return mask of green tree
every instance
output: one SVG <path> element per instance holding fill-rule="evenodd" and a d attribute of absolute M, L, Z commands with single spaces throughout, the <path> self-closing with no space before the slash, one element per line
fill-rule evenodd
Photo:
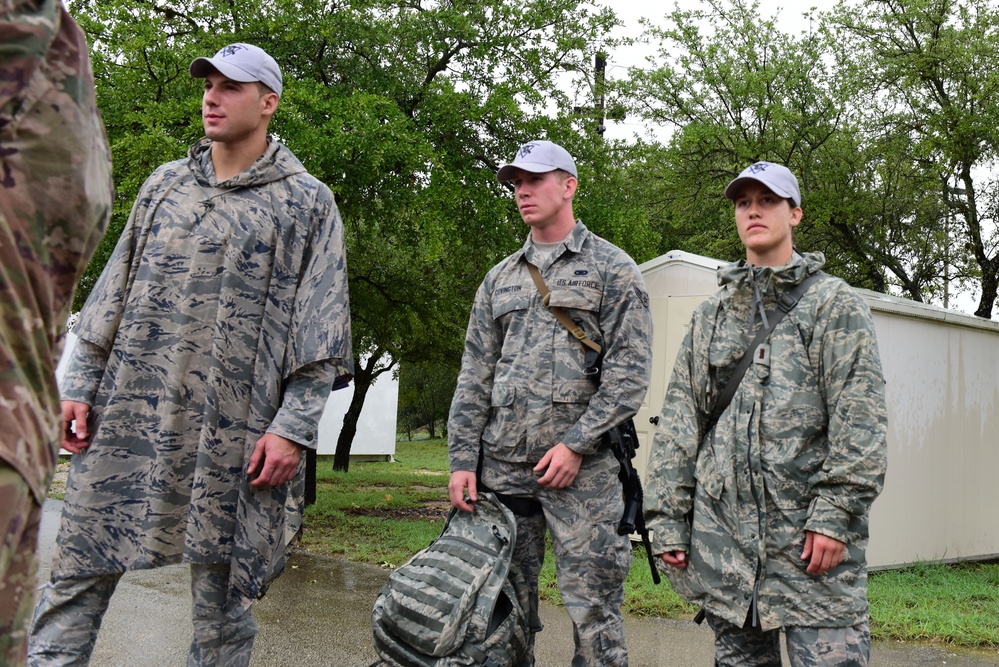
<path fill-rule="evenodd" d="M 991 318 L 999 284 L 999 234 L 996 230 L 999 146 L 999 74 L 994 66 L 999 58 L 999 7 L 986 0 L 872 0 L 858 5 L 840 4 L 826 19 L 837 37 L 844 60 L 851 60 L 862 75 L 869 112 L 877 121 L 875 129 L 884 140 L 902 148 L 894 155 L 910 169 L 924 174 L 925 199 L 935 200 L 935 206 L 926 205 L 927 214 L 935 218 L 936 237 L 947 254 L 940 266 L 954 264 L 957 277 L 976 277 L 982 290 L 975 315 Z M 954 243 L 945 229 L 945 223 L 952 220 L 962 228 Z"/>
<path fill-rule="evenodd" d="M 825 251 L 829 270 L 860 286 L 886 291 L 892 284 L 919 301 L 933 285 L 941 251 L 924 196 L 925 172 L 900 167 L 896 156 L 901 147 L 869 133 L 866 108 L 858 102 L 862 90 L 860 69 L 847 70 L 835 49 L 835 34 L 818 22 L 806 35 L 784 33 L 776 20 L 761 19 L 758 2 L 705 0 L 697 10 L 670 12 L 663 27 L 649 26 L 645 38 L 658 51 L 653 68 L 632 70 L 628 91 L 633 112 L 673 131 L 667 143 L 651 150 L 657 155 L 640 168 L 645 179 L 658 184 L 649 200 L 665 252 L 673 247 L 734 261 L 744 253 L 722 190 L 746 165 L 760 159 L 785 163 L 800 177 L 805 215 L 797 233 L 800 247 Z"/>
<path fill-rule="evenodd" d="M 413 430 L 425 427 L 431 440 L 438 437 L 438 425 L 446 424 L 459 369 L 457 365 L 449 365 L 422 363 L 402 363 L 399 370 L 399 394 L 400 418 L 409 433 Z"/>

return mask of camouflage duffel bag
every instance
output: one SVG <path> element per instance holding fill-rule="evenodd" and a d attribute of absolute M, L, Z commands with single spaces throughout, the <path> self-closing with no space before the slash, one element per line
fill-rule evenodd
<path fill-rule="evenodd" d="M 527 649 L 529 600 L 527 586 L 522 574 L 511 562 L 516 536 L 516 525 L 513 513 L 490 492 L 479 493 L 473 514 L 452 508 L 441 534 L 432 544 L 394 572 L 376 600 L 372 615 L 374 645 L 382 664 L 397 667 L 453 667 L 483 664 L 488 667 L 511 667 L 523 657 Z"/>

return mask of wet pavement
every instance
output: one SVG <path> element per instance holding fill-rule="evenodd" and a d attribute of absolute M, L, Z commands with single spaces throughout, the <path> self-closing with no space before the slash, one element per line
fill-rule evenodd
<path fill-rule="evenodd" d="M 260 628 L 250 667 L 368 667 L 377 657 L 371 645 L 370 613 L 376 595 L 388 577 L 388 570 L 299 553 L 292 555 L 286 572 L 275 582 L 267 596 L 254 609 Z M 176 667 L 184 665 L 191 635 L 189 574 L 186 566 L 178 565 L 152 570 L 130 572 L 123 578 L 109 606 L 91 663 L 92 667 Z M 713 665 L 713 649 L 711 631 L 687 621 L 629 618 L 626 622 L 631 667 L 696 667 Z M 871 667 L 999 667 L 999 653 L 971 655 L 909 645 L 877 643 L 872 651 Z M 545 629 L 537 638 L 537 667 L 569 666 L 572 655 L 572 628 L 564 609 L 546 604 L 541 611 Z M 41 576 L 45 580 L 62 502 L 49 499 L 45 506 L 40 542 Z"/>

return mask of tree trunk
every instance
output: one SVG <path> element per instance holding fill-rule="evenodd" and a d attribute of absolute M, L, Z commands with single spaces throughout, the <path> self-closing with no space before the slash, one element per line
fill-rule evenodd
<path fill-rule="evenodd" d="M 354 390 L 351 402 L 344 417 L 343 424 L 338 439 L 334 457 L 333 470 L 347 472 L 349 468 L 349 458 L 351 446 L 357 430 L 357 425 L 367 392 L 370 387 L 375 376 L 375 366 L 378 360 L 374 355 L 370 355 L 366 364 L 356 364 L 356 372 L 353 378 Z"/>
<path fill-rule="evenodd" d="M 975 315 L 982 318 L 991 319 L 993 310 L 993 306 L 996 300 L 999 289 L 999 275 L 998 277 L 993 264 L 987 264 L 982 267 L 982 276 L 981 280 L 982 294 Z"/>

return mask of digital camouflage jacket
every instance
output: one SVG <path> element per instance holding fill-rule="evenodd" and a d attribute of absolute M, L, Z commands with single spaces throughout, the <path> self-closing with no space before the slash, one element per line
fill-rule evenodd
<path fill-rule="evenodd" d="M 63 397 L 92 403 L 91 444 L 81 456 L 74 455 L 52 570 L 56 578 L 94 575 L 179 562 L 232 563 L 231 605 L 251 602 L 283 567 L 288 522 L 300 518 L 304 464 L 293 482 L 270 489 L 250 488 L 245 472 L 253 446 L 275 420 L 290 378 L 308 369 L 325 368 L 324 392 L 315 398 L 324 403 L 335 377 L 353 371 L 343 227 L 330 189 L 309 174 L 289 150 L 274 140 L 253 166 L 226 182 L 216 183 L 210 155 L 211 142 L 205 138 L 192 147 L 188 158 L 160 166 L 143 185 L 121 239 L 74 328 L 82 349 L 95 346 L 107 352 L 107 367 L 97 375 L 66 373 Z M 304 439 L 314 443 L 316 424 L 299 427 L 310 431 Z"/>
<path fill-rule="evenodd" d="M 540 260 L 531 241 L 489 271 L 476 294 L 467 331 L 465 350 L 449 420 L 450 470 L 475 470 L 481 441 L 487 456 L 503 461 L 537 463 L 550 448 L 561 442 L 582 455 L 595 453 L 603 433 L 636 413 L 645 395 L 651 371 L 651 317 L 645 283 L 634 261 L 622 250 L 589 232 L 579 221 L 561 246 L 545 260 Z M 599 387 L 587 376 L 583 345 L 541 304 L 541 297 L 527 269 L 528 261 L 538 266 L 551 293 L 550 305 L 563 308 L 604 351 L 602 380 Z"/>
<path fill-rule="evenodd" d="M 774 310 L 778 297 L 825 264 L 823 255 L 816 253 L 798 257 L 784 268 L 752 267 L 741 262 L 718 269 L 722 289 L 696 309 L 678 355 L 665 399 L 649 465 L 645 510 L 656 553 L 685 549 L 689 566 L 668 572 L 676 592 L 711 613 L 741 627 L 755 602 L 762 629 L 790 626 L 853 626 L 867 618 L 866 557 L 869 509 L 882 487 L 886 469 L 886 412 L 884 383 L 871 314 L 861 297 L 842 280 L 829 276 L 818 280 L 769 336 L 769 349 L 750 366 L 732 401 L 713 431 L 704 434 L 704 425 L 719 394 L 761 323 L 753 296 L 755 283 L 766 311 Z M 807 563 L 801 559 L 806 529 L 846 542 L 848 554 L 840 565 L 819 577 L 806 573 Z"/>
<path fill-rule="evenodd" d="M 55 464 L 61 425 L 55 370 L 62 352 L 74 288 L 101 238 L 110 216 L 113 194 L 110 157 L 102 123 L 95 104 L 94 85 L 84 35 L 58 0 L 0 0 L 0 406 L 0 458 L 25 478 L 39 504 L 43 502 Z"/>

